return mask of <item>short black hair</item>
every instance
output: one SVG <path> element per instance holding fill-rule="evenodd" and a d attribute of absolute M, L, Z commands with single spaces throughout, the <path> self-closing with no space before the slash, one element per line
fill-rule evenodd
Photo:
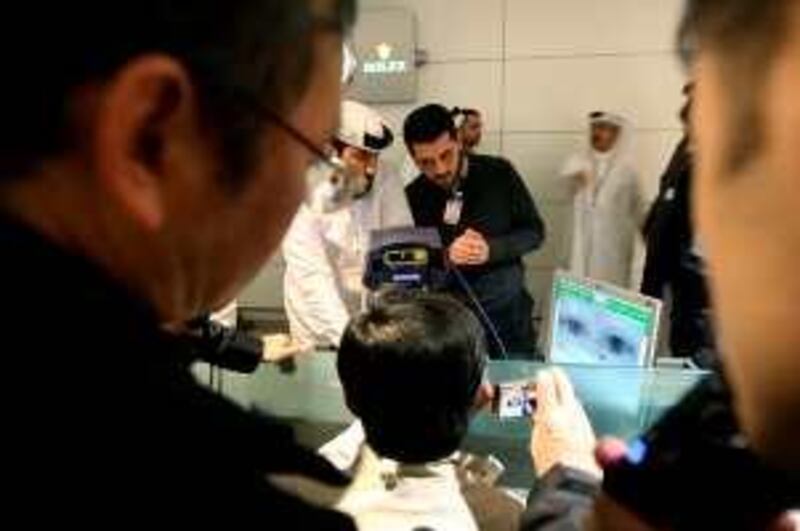
<path fill-rule="evenodd" d="M 355 21 L 355 0 L 332 0 L 327 13 L 321 15 L 310 0 L 120 0 L 105 2 L 72 0 L 65 2 L 14 2 L 4 7 L 0 41 L 1 55 L 7 76 L 0 89 L 0 115 L 4 116 L 0 132 L 0 184 L 33 173 L 44 161 L 72 149 L 79 140 L 74 124 L 72 95 L 80 86 L 109 79 L 125 64 L 144 54 L 165 54 L 184 64 L 195 85 L 205 126 L 217 135 L 227 175 L 232 181 L 244 175 L 257 157 L 256 141 L 266 122 L 256 109 L 264 105 L 277 115 L 290 110 L 305 90 L 313 64 L 312 37 L 320 29 L 346 33 Z"/>
<path fill-rule="evenodd" d="M 733 129 L 738 131 L 727 148 L 729 171 L 735 171 L 749 162 L 762 146 L 764 138 L 762 113 L 763 91 L 767 75 L 780 48 L 788 36 L 788 21 L 787 10 L 794 4 L 793 0 L 687 0 L 678 38 L 678 46 L 685 63 L 692 64 L 699 50 L 707 50 L 719 59 L 724 84 L 731 97 L 728 111 L 733 119 Z"/>
<path fill-rule="evenodd" d="M 469 117 L 481 117 L 481 112 L 475 109 L 471 108 L 466 108 L 456 107 L 451 110 L 451 115 L 454 119 L 460 116 Z"/>
<path fill-rule="evenodd" d="M 441 104 L 428 104 L 413 111 L 406 119 L 404 125 L 404 139 L 409 152 L 413 155 L 413 145 L 433 142 L 446 133 L 450 134 L 451 138 L 457 139 L 458 135 L 451 111 Z"/>
<path fill-rule="evenodd" d="M 420 292 L 400 292 L 384 296 L 372 309 L 352 321 L 344 334 L 338 354 L 338 370 L 349 409 L 363 422 L 369 445 L 381 456 L 405 463 L 418 464 L 444 458 L 458 449 L 467 431 L 477 392 L 483 380 L 487 359 L 487 351 L 482 327 L 470 310 L 450 296 Z"/>

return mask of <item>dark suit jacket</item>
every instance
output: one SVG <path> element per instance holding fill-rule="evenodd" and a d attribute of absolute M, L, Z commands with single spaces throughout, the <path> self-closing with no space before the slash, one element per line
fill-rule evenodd
<path fill-rule="evenodd" d="M 196 351 L 163 332 L 150 307 L 90 260 L 64 250 L 21 225 L 3 218 L 0 222 L 0 244 L 4 250 L 0 270 L 4 303 L 2 326 L 5 383 L 2 388 L 4 508 L 10 522 L 20 515 L 28 528 L 42 524 L 84 529 L 118 527 L 123 523 L 146 528 L 208 526 L 214 523 L 302 529 L 354 529 L 347 517 L 310 507 L 272 488 L 265 479 L 268 473 L 292 471 L 340 483 L 345 479 L 313 453 L 296 446 L 291 430 L 265 417 L 248 412 L 197 384 L 190 371 Z"/>

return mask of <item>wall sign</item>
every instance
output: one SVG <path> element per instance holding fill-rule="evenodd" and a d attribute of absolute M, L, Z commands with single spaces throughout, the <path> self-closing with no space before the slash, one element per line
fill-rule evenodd
<path fill-rule="evenodd" d="M 417 100 L 417 68 L 415 62 L 416 43 L 416 21 L 414 13 L 407 9 L 391 8 L 389 9 L 368 9 L 361 12 L 354 36 L 354 46 L 358 62 L 358 67 L 348 97 L 367 103 L 409 103 Z"/>

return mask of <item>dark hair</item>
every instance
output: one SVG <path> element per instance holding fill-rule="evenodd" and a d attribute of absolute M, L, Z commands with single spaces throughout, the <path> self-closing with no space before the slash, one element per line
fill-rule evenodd
<path fill-rule="evenodd" d="M 731 138 L 731 145 L 727 146 L 728 171 L 735 171 L 748 163 L 761 147 L 763 142 L 763 121 L 761 116 L 764 84 L 777 53 L 787 37 L 787 10 L 793 2 L 789 0 L 688 0 L 679 32 L 679 48 L 684 62 L 691 63 L 699 50 L 708 50 L 718 58 L 726 90 L 731 97 L 728 111 L 733 119 L 733 128 L 738 133 Z"/>
<path fill-rule="evenodd" d="M 344 334 L 338 354 L 338 370 L 349 409 L 363 422 L 369 444 L 380 456 L 406 463 L 416 464 L 441 459 L 456 451 L 467 432 L 472 408 L 483 377 L 487 356 L 483 330 L 475 316 L 464 305 L 447 296 L 418 292 L 387 295 L 371 310 L 353 320 Z"/>
<path fill-rule="evenodd" d="M 455 119 L 460 116 L 469 117 L 480 117 L 481 115 L 480 111 L 470 108 L 466 108 L 454 107 L 451 111 L 451 116 Z"/>
<path fill-rule="evenodd" d="M 328 14 L 315 13 L 310 1 L 284 0 L 118 0 L 109 3 L 74 0 L 67 2 L 16 2 L 4 7 L 0 43 L 4 67 L 9 74 L 0 89 L 0 107 L 3 123 L 0 133 L 0 183 L 35 171 L 40 163 L 73 148 L 78 141 L 72 97 L 80 86 L 109 79 L 124 65 L 142 54 L 162 54 L 175 58 L 187 68 L 197 91 L 205 126 L 217 135 L 229 179 L 242 178 L 257 155 L 255 142 L 266 121 L 255 108 L 265 106 L 278 115 L 290 110 L 305 90 L 313 64 L 312 37 L 320 29 L 346 33 L 354 22 L 355 0 L 333 0 Z"/>
<path fill-rule="evenodd" d="M 436 140 L 444 134 L 448 132 L 453 139 L 457 139 L 457 132 L 451 111 L 439 104 L 429 104 L 415 110 L 406 118 L 404 126 L 404 140 L 409 151 L 413 156 L 413 148 L 415 144 L 420 144 L 432 142 Z"/>

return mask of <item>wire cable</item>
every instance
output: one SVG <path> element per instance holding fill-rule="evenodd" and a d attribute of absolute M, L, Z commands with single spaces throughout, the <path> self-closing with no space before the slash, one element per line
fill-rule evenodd
<path fill-rule="evenodd" d="M 507 348 L 502 340 L 496 327 L 487 313 L 461 271 L 454 264 L 450 263 L 450 270 L 453 272 L 456 279 L 464 291 L 471 303 L 476 309 L 479 315 L 478 316 L 484 323 L 485 328 L 488 330 L 493 340 L 500 349 L 501 359 L 508 360 L 509 356 Z"/>

